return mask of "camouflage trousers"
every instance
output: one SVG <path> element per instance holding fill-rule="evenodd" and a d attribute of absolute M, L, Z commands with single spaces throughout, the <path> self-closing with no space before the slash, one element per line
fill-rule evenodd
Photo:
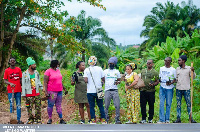
<path fill-rule="evenodd" d="M 29 119 L 27 120 L 33 120 L 31 121 L 37 120 L 41 120 L 41 97 L 39 96 L 35 96 L 31 97 L 26 97 L 26 105 L 28 113 Z M 34 107 L 35 104 L 35 116 L 33 115 L 32 111 Z"/>

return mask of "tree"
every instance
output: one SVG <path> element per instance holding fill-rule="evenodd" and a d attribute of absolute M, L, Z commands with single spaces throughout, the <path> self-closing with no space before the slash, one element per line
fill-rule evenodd
<path fill-rule="evenodd" d="M 70 34 L 70 35 L 74 36 L 77 41 L 78 39 L 78 43 L 79 41 L 81 45 L 81 49 L 77 49 L 77 50 L 81 50 L 82 58 L 83 61 L 85 61 L 85 56 L 86 50 L 87 52 L 89 48 L 93 42 L 98 42 L 102 44 L 106 44 L 107 46 L 111 46 L 116 44 L 116 42 L 111 38 L 109 38 L 107 33 L 104 28 L 101 27 L 101 22 L 99 19 L 95 18 L 94 18 L 90 16 L 86 18 L 86 12 L 82 10 L 80 14 L 79 14 L 77 18 L 73 17 L 67 20 L 66 22 L 70 22 L 74 24 L 73 29 L 68 30 L 68 31 Z M 90 42 L 92 43 L 87 43 Z"/>

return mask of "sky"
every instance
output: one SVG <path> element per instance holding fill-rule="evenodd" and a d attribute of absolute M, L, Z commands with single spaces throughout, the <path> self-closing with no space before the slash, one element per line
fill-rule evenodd
<path fill-rule="evenodd" d="M 109 37 L 113 38 L 119 46 L 120 43 L 125 46 L 125 45 L 136 44 L 140 44 L 146 39 L 140 37 L 140 32 L 144 29 L 143 24 L 145 16 L 150 15 L 150 11 L 151 11 L 153 7 L 155 7 L 157 2 L 161 2 L 163 4 L 167 2 L 167 0 L 102 0 L 102 4 L 106 7 L 106 11 L 103 10 L 98 7 L 95 7 L 86 2 L 80 3 L 75 0 L 72 1 L 74 2 L 70 2 L 66 0 L 61 0 L 65 3 L 65 7 L 62 7 L 62 10 L 67 10 L 70 16 L 77 16 L 79 15 L 81 10 L 85 10 L 86 12 L 86 16 L 91 16 L 95 18 L 99 18 L 102 23 L 102 27 L 108 32 Z M 193 0 L 193 4 L 200 8 L 200 0 Z M 180 3 L 184 0 L 170 0 L 176 4 L 182 4 Z M 187 4 L 187 2 L 189 1 L 185 0 Z"/>

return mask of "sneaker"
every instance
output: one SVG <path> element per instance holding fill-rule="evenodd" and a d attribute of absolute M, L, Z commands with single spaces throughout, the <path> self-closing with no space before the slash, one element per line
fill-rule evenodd
<path fill-rule="evenodd" d="M 178 119 L 177 120 L 172 123 L 181 123 L 181 121 L 182 120 Z"/>
<path fill-rule="evenodd" d="M 79 124 L 80 123 L 81 124 L 85 124 L 85 120 L 80 120 Z"/>
<path fill-rule="evenodd" d="M 129 121 L 124 124 L 133 124 L 133 122 L 129 120 Z"/>
<path fill-rule="evenodd" d="M 168 120 L 167 119 L 165 123 L 169 124 L 171 122 Z"/>
<path fill-rule="evenodd" d="M 103 119 L 102 117 L 101 122 L 103 124 L 107 124 L 107 122 L 104 117 Z"/>
<path fill-rule="evenodd" d="M 153 123 L 153 120 L 149 120 L 148 123 Z"/>
<path fill-rule="evenodd" d="M 96 120 L 95 119 L 91 119 L 90 122 L 90 124 L 96 124 Z"/>
<path fill-rule="evenodd" d="M 48 124 L 52 124 L 52 119 L 49 119 L 47 123 Z"/>
<path fill-rule="evenodd" d="M 29 120 L 24 124 L 33 124 L 33 120 Z"/>
<path fill-rule="evenodd" d="M 23 122 L 19 120 L 18 119 L 17 124 L 24 124 L 24 122 Z"/>
<path fill-rule="evenodd" d="M 60 121 L 60 124 L 66 124 L 66 123 L 62 118 Z"/>
<path fill-rule="evenodd" d="M 191 123 L 198 123 L 193 119 L 192 118 Z"/>
<path fill-rule="evenodd" d="M 117 124 L 122 124 L 120 120 L 118 120 L 114 123 Z"/>
<path fill-rule="evenodd" d="M 146 120 L 141 120 L 140 123 L 142 124 L 147 123 Z"/>
<path fill-rule="evenodd" d="M 38 119 L 37 124 L 42 124 L 42 122 L 43 121 L 39 120 Z"/>
<path fill-rule="evenodd" d="M 166 122 L 158 121 L 157 124 L 164 124 Z"/>
<path fill-rule="evenodd" d="M 90 124 L 91 120 L 92 119 L 88 120 L 88 124 Z"/>

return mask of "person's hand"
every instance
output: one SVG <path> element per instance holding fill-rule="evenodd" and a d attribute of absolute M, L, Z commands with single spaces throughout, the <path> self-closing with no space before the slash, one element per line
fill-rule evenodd
<path fill-rule="evenodd" d="M 15 87 L 16 85 L 12 83 L 10 85 L 11 87 Z"/>
<path fill-rule="evenodd" d="M 24 96 L 22 96 L 22 99 L 25 100 L 27 98 Z"/>
<path fill-rule="evenodd" d="M 191 67 L 191 71 L 195 72 L 194 71 L 194 67 Z"/>
<path fill-rule="evenodd" d="M 153 87 L 154 85 L 154 83 L 149 83 L 149 86 Z"/>

